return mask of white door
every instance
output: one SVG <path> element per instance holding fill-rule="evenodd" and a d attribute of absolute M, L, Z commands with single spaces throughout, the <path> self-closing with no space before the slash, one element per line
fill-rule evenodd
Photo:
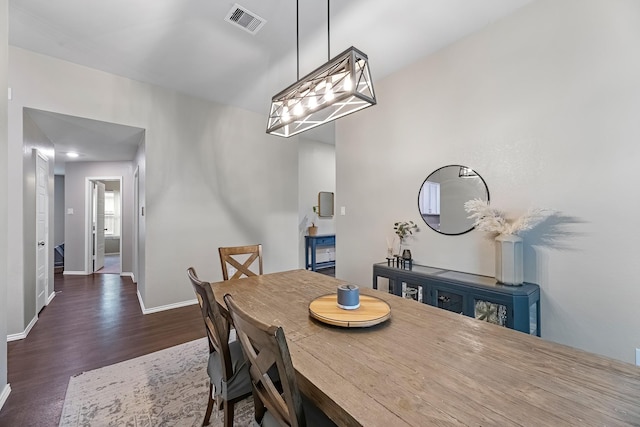
<path fill-rule="evenodd" d="M 433 182 L 429 182 L 429 213 L 436 215 L 440 215 L 440 184 Z"/>
<path fill-rule="evenodd" d="M 104 267 L 105 251 L 105 225 L 104 214 L 105 184 L 97 180 L 94 184 L 94 206 L 95 206 L 93 227 L 94 231 L 93 233 L 94 249 L 93 255 L 94 263 L 93 272 L 97 271 Z"/>
<path fill-rule="evenodd" d="M 43 155 L 38 152 L 36 156 L 36 256 L 36 312 L 38 312 L 44 307 L 47 298 L 48 280 L 48 253 L 47 249 L 48 235 L 48 179 L 49 173 L 47 160 Z"/>
<path fill-rule="evenodd" d="M 440 215 L 440 185 L 441 184 L 429 181 L 426 181 L 423 185 L 420 195 L 420 211 L 422 214 L 435 215 Z"/>

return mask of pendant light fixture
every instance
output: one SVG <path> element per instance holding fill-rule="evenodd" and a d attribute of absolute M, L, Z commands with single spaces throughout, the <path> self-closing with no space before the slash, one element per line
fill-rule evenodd
<path fill-rule="evenodd" d="M 330 59 L 330 17 L 329 0 L 327 2 L 328 62 L 319 67 L 301 79 L 299 75 L 299 57 L 298 0 L 296 2 L 297 81 L 277 94 L 272 99 L 266 133 L 284 137 L 289 137 L 337 119 L 349 114 L 376 104 L 376 100 L 369 69 L 367 55 L 352 46 L 332 59 Z"/>

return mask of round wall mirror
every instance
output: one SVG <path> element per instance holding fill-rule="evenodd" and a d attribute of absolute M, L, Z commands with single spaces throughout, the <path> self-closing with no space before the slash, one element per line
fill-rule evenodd
<path fill-rule="evenodd" d="M 467 233 L 473 229 L 473 220 L 469 219 L 464 207 L 465 202 L 477 198 L 489 202 L 489 190 L 483 178 L 475 171 L 468 167 L 460 165 L 449 165 L 440 168 L 431 173 L 425 180 L 420 189 L 418 197 L 418 205 L 421 216 L 427 225 L 432 229 L 442 234 L 449 235 L 457 235 Z"/>

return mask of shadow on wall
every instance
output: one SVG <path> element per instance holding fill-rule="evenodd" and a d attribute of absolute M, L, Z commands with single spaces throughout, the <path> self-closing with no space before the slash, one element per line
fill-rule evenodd
<path fill-rule="evenodd" d="M 528 232 L 522 233 L 525 242 L 524 249 L 524 273 L 528 280 L 538 284 L 547 283 L 548 265 L 548 257 L 547 250 L 574 251 L 580 250 L 572 243 L 576 238 L 586 236 L 586 233 L 577 230 L 574 228 L 587 222 L 577 217 L 563 215 L 560 213 L 554 213 L 548 217 L 536 227 Z"/>
<path fill-rule="evenodd" d="M 534 229 L 528 232 L 522 234 L 529 246 L 543 246 L 557 250 L 578 250 L 572 245 L 571 240 L 587 234 L 571 228 L 587 222 L 579 218 L 555 213 L 548 217 Z"/>

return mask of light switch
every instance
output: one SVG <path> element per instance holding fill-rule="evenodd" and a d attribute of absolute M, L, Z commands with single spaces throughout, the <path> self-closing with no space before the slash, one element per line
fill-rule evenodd
<path fill-rule="evenodd" d="M 346 207 L 344 206 L 343 205 L 340 209 L 340 215 L 346 215 Z"/>
<path fill-rule="evenodd" d="M 74 214 L 74 209 L 72 208 L 68 208 L 67 210 L 67 214 L 70 215 Z"/>

